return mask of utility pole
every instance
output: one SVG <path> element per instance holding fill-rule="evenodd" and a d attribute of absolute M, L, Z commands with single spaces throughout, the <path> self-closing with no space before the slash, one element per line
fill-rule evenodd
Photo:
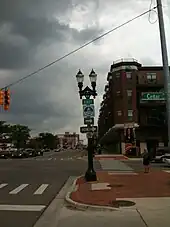
<path fill-rule="evenodd" d="M 161 0 L 157 0 L 157 4 L 158 18 L 159 24 L 160 38 L 161 44 L 162 58 L 163 66 L 164 82 L 164 86 L 166 97 L 166 106 L 167 112 L 168 130 L 168 147 L 170 150 L 170 78 L 169 69 L 168 58 L 167 49 L 165 33 L 164 22 L 162 6 L 162 2 Z"/>

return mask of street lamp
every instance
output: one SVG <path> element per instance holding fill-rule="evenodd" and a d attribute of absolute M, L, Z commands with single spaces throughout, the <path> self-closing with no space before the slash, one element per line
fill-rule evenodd
<path fill-rule="evenodd" d="M 97 75 L 94 71 L 93 68 L 89 76 L 92 88 L 91 90 L 91 88 L 87 86 L 83 89 L 83 86 L 84 76 L 80 69 L 76 76 L 77 81 L 79 90 L 80 100 L 84 95 L 85 99 L 81 100 L 83 101 L 84 108 L 85 106 L 87 110 L 88 108 L 88 113 L 90 109 L 93 110 L 94 106 L 94 100 L 97 95 L 96 89 L 96 85 Z M 93 166 L 93 162 L 94 146 L 94 131 L 92 130 L 94 122 L 94 114 L 90 115 L 92 116 L 85 116 L 84 114 L 84 121 L 87 126 L 88 127 L 84 127 L 88 129 L 86 132 L 87 133 L 88 145 L 88 168 L 85 174 L 85 177 L 86 181 L 96 181 L 97 179 L 96 173 Z M 90 98 L 92 95 L 94 99 L 90 99 Z"/>
<path fill-rule="evenodd" d="M 79 91 L 81 91 L 83 87 L 84 76 L 81 71 L 82 70 L 79 70 L 76 76 L 77 81 L 78 83 Z"/>
<path fill-rule="evenodd" d="M 96 85 L 97 75 L 94 71 L 93 68 L 89 76 L 92 88 L 93 88 L 93 91 L 95 91 Z M 95 99 L 95 95 L 94 93 L 94 97 Z"/>

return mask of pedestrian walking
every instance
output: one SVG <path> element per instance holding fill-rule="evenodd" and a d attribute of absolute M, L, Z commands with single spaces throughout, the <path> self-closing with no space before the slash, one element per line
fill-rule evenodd
<path fill-rule="evenodd" d="M 149 153 L 147 149 L 144 149 L 143 158 L 144 172 L 145 173 L 149 173 L 150 169 L 150 157 Z"/>

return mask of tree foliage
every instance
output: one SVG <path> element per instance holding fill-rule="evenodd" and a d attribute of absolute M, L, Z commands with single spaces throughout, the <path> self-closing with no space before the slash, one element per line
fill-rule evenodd
<path fill-rule="evenodd" d="M 55 136 L 51 133 L 47 133 L 48 132 L 44 133 L 39 133 L 39 142 L 40 140 L 43 147 L 44 148 L 46 148 L 53 149 L 57 147 L 58 140 L 57 140 L 56 136 Z"/>

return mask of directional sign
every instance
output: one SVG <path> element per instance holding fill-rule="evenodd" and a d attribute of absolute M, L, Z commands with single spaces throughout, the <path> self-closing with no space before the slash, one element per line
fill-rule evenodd
<path fill-rule="evenodd" d="M 84 124 L 87 125 L 89 124 L 92 125 L 94 124 L 94 118 L 84 118 Z"/>
<path fill-rule="evenodd" d="M 83 99 L 82 102 L 83 105 L 90 105 L 94 104 L 94 99 Z"/>
<path fill-rule="evenodd" d="M 95 115 L 95 110 L 94 105 L 83 105 L 83 114 L 84 118 L 94 117 Z"/>
<path fill-rule="evenodd" d="M 93 132 L 97 132 L 97 126 L 93 126 L 89 127 L 82 126 L 81 128 L 80 126 L 80 132 L 83 133 Z"/>

